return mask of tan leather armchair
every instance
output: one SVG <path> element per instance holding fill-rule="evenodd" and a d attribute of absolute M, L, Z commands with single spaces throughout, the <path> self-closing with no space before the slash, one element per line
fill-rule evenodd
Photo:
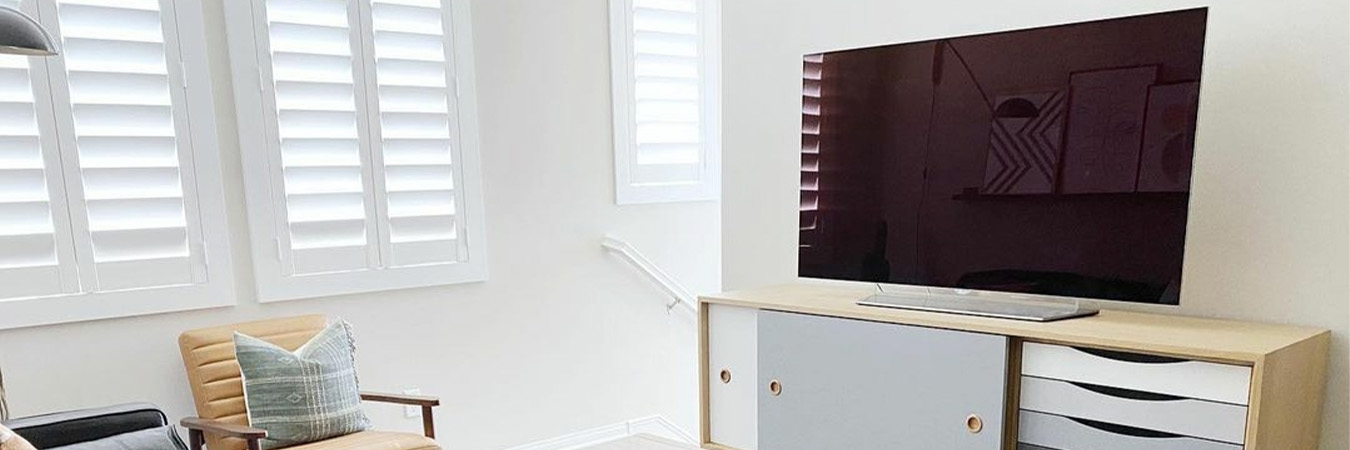
<path fill-rule="evenodd" d="M 181 425 L 189 430 L 190 450 L 201 450 L 204 443 L 212 450 L 259 450 L 259 440 L 267 436 L 265 430 L 250 427 L 245 407 L 240 369 L 235 358 L 233 335 L 236 331 L 265 340 L 286 349 L 294 351 L 326 327 L 327 319 L 321 314 L 243 323 L 184 332 L 179 339 L 180 349 L 195 401 L 198 417 L 182 419 Z M 392 432 L 368 431 L 288 448 L 299 450 L 342 450 L 351 449 L 374 450 L 426 450 L 441 449 L 434 439 L 433 407 L 440 406 L 436 397 L 415 396 L 361 392 L 362 400 L 420 407 L 422 411 L 424 435 Z"/>

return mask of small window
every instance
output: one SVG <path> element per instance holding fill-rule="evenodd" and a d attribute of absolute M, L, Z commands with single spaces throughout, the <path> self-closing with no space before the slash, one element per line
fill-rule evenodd
<path fill-rule="evenodd" d="M 8 0 L 0 5 L 15 7 L 38 20 L 57 39 L 61 54 L 51 58 L 0 55 L 0 219 L 0 323 L 5 328 L 226 305 L 234 303 L 211 89 L 205 51 L 200 3 L 188 1 L 162 3 L 154 0 Z"/>
<path fill-rule="evenodd" d="M 720 49 L 718 3 L 714 0 L 611 0 L 611 46 L 615 148 L 616 199 L 619 204 L 713 200 L 720 196 Z"/>
<path fill-rule="evenodd" d="M 257 280 L 262 302 L 484 280 L 486 272 L 468 1 L 460 0 L 230 0 L 226 5 Z"/>

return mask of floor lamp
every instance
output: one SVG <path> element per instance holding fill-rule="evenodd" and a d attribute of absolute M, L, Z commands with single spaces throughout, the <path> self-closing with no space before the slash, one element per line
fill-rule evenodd
<path fill-rule="evenodd" d="M 10 54 L 32 56 L 53 56 L 59 53 L 58 47 L 49 33 L 34 19 L 13 8 L 5 7 L 0 7 L 0 54 Z M 9 418 L 8 406 L 5 395 L 3 372 L 0 372 L 0 422 Z"/>

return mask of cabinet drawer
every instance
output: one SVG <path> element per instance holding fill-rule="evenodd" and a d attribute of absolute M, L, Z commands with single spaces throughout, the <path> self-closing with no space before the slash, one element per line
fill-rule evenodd
<path fill-rule="evenodd" d="M 1024 376 L 1022 379 L 1020 409 L 1104 422 L 1180 435 L 1239 444 L 1243 443 L 1246 425 L 1247 408 L 1242 406 L 1149 393 Z"/>
<path fill-rule="evenodd" d="M 712 442 L 741 450 L 755 450 L 757 446 L 757 380 L 757 310 L 723 305 L 706 305 L 708 309 L 708 377 L 708 391 L 709 433 Z"/>
<path fill-rule="evenodd" d="M 1223 443 L 1097 422 L 1073 419 L 1059 416 L 1028 411 L 1021 411 L 1019 426 L 1019 450 L 1098 450 L 1102 449 L 1121 450 L 1243 450 L 1240 445 Z"/>
<path fill-rule="evenodd" d="M 1072 381 L 1239 405 L 1247 405 L 1251 376 L 1251 367 L 1173 359 L 1160 357 L 1083 349 L 1064 346 L 1033 343 L 1024 343 L 1023 348 L 1022 374 L 1036 377 Z"/>

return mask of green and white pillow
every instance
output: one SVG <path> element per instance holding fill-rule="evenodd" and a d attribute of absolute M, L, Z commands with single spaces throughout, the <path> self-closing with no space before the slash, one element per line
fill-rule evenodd
<path fill-rule="evenodd" d="M 268 436 L 261 443 L 263 449 L 273 449 L 323 440 L 370 429 L 370 421 L 362 410 L 354 357 L 355 345 L 348 322 L 337 320 L 293 353 L 262 340 L 235 332 L 236 356 L 241 370 L 250 425 L 268 431 Z"/>

